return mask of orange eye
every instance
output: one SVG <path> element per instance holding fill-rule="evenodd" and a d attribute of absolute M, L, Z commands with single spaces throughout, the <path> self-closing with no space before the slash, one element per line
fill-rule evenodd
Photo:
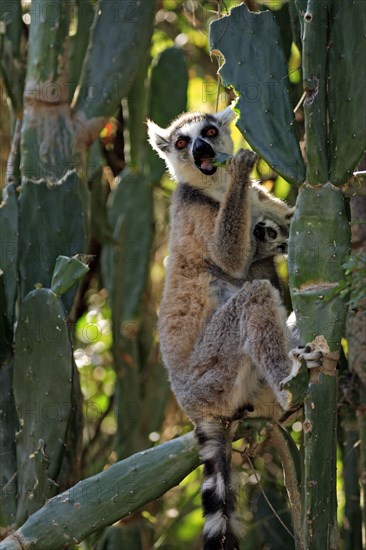
<path fill-rule="evenodd" d="M 175 145 L 177 149 L 183 149 L 187 146 L 188 142 L 189 141 L 185 138 L 180 138 L 176 141 Z"/>
<path fill-rule="evenodd" d="M 213 127 L 209 127 L 205 132 L 205 136 L 211 138 L 213 138 L 217 136 L 218 134 L 218 130 L 217 128 L 212 126 Z"/>

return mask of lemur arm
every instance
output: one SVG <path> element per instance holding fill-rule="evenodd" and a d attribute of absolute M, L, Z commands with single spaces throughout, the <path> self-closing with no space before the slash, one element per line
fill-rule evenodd
<path fill-rule="evenodd" d="M 237 278 L 245 277 L 252 260 L 253 251 L 251 249 L 251 219 L 249 199 L 249 174 L 254 165 L 256 156 L 251 150 L 240 150 L 234 158 L 228 164 L 227 172 L 230 177 L 229 187 L 219 210 L 215 225 L 213 242 L 211 248 L 212 259 L 220 268 L 231 276 Z"/>

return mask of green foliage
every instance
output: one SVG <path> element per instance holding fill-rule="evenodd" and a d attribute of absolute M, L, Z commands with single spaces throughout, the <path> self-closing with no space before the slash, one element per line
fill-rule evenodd
<path fill-rule="evenodd" d="M 356 310 L 362 306 L 366 296 L 365 286 L 366 274 L 366 256 L 364 252 L 360 251 L 350 255 L 347 260 L 343 265 L 345 278 L 340 281 L 338 290 L 337 291 L 341 297 L 348 300 L 348 306 L 352 309 Z"/>

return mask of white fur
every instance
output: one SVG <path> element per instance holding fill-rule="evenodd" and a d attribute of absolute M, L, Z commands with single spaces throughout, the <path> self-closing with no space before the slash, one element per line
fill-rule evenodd
<path fill-rule="evenodd" d="M 213 440 L 205 443 L 205 446 L 199 451 L 200 459 L 204 462 L 210 460 L 216 457 L 219 452 L 220 454 L 221 448 L 221 446 L 219 442 Z"/>
<path fill-rule="evenodd" d="M 227 520 L 224 516 L 222 511 L 219 511 L 214 514 L 206 516 L 206 519 L 204 529 L 204 533 L 208 538 L 212 538 L 216 536 L 221 533 L 225 534 L 227 526 Z"/>
<path fill-rule="evenodd" d="M 220 166 L 214 175 L 208 176 L 204 175 L 194 164 L 192 152 L 193 144 L 194 139 L 198 136 L 213 145 L 214 150 L 231 155 L 233 151 L 233 143 L 228 130 L 230 122 L 236 117 L 235 112 L 229 107 L 213 116 L 219 130 L 219 135 L 214 144 L 209 139 L 202 138 L 201 132 L 203 128 L 207 123 L 207 119 L 192 121 L 188 121 L 180 127 L 179 134 L 190 137 L 191 141 L 186 150 L 182 151 L 175 149 L 172 136 L 176 136 L 175 123 L 173 122 L 171 126 L 165 129 L 161 128 L 150 120 L 147 120 L 149 140 L 152 147 L 165 162 L 172 178 L 181 182 L 189 182 L 190 185 L 196 187 L 215 200 L 221 202 L 226 192 L 229 179 L 226 170 Z"/>

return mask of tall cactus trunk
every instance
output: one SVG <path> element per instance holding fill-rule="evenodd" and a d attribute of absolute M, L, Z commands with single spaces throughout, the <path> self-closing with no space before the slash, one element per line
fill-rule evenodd
<path fill-rule="evenodd" d="M 357 53 L 366 52 L 362 46 L 362 7 L 358 1 L 346 8 L 342 2 L 337 0 L 331 3 L 326 0 L 319 2 L 296 0 L 302 28 L 304 89 L 306 93 L 304 104 L 307 156 L 307 182 L 300 190 L 290 234 L 289 261 L 289 278 L 292 300 L 303 343 L 314 341 L 324 352 L 323 366 L 311 370 L 304 410 L 304 457 L 305 461 L 303 487 L 303 535 L 305 548 L 313 549 L 324 548 L 334 549 L 338 548 L 337 525 L 336 458 L 337 444 L 337 361 L 339 357 L 340 341 L 344 333 L 347 305 L 336 290 L 343 277 L 343 266 L 350 250 L 350 229 L 348 204 L 341 191 L 334 186 L 346 183 L 357 159 L 363 152 L 365 127 L 358 126 L 355 100 L 360 94 L 361 82 L 353 82 L 352 88 L 343 82 L 354 72 L 349 58 L 345 63 L 352 42 Z M 336 111 L 334 106 L 343 99 L 346 106 Z M 350 33 L 345 24 L 353 20 L 354 32 Z M 351 124 L 354 134 L 343 133 Z M 357 143 L 351 141 L 357 137 Z"/>
<path fill-rule="evenodd" d="M 350 241 L 348 217 L 343 195 L 329 183 L 323 186 L 311 186 L 306 184 L 300 189 L 295 216 L 291 228 L 289 254 L 289 271 L 292 300 L 303 343 L 314 341 L 324 352 L 323 367 L 311 370 L 304 410 L 304 458 L 305 462 L 303 486 L 303 535 L 305 548 L 337 548 L 336 495 L 336 456 L 337 402 L 338 398 L 336 369 L 340 341 L 343 331 L 347 307 L 345 301 L 333 294 L 342 275 L 342 267 L 348 253 Z"/>

